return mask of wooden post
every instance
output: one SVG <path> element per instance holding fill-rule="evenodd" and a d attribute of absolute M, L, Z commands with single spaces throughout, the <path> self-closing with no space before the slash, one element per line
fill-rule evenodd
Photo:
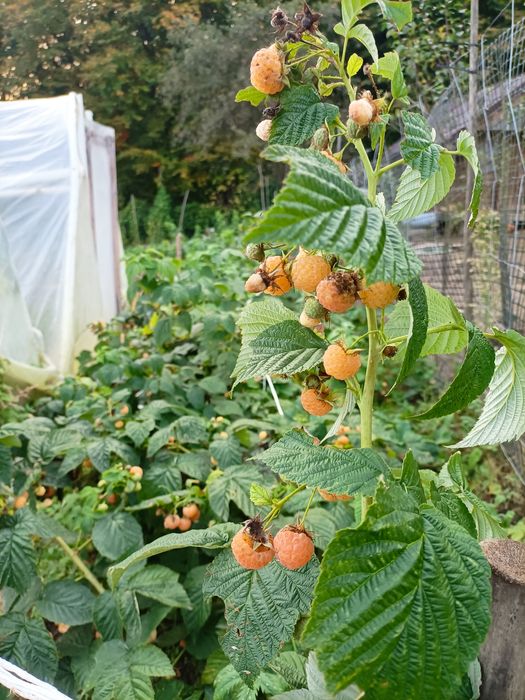
<path fill-rule="evenodd" d="M 467 129 L 475 138 L 477 127 L 477 108 L 478 66 L 479 60 L 478 39 L 479 29 L 479 0 L 470 0 L 470 40 L 469 63 L 469 83 Z M 463 279 L 464 297 L 463 309 L 467 316 L 473 319 L 474 293 L 471 264 L 473 253 L 472 235 L 468 225 L 468 214 L 465 220 L 463 233 L 464 269 Z M 474 178 L 472 170 L 469 166 L 467 170 L 466 193 L 466 205 L 468 206 L 474 184 Z"/>
<path fill-rule="evenodd" d="M 482 670 L 482 682 L 480 700 L 525 700 L 525 543 L 508 540 L 485 540 L 480 544 L 492 568 L 492 588 L 493 592 L 492 613 L 492 623 L 486 640 L 480 652 L 480 662 Z"/>

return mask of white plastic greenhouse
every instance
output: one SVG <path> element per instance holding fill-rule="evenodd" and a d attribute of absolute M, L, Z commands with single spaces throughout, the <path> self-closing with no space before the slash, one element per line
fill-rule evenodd
<path fill-rule="evenodd" d="M 82 96 L 72 93 L 62 97 L 0 103 L 0 359 L 5 360 L 7 376 L 11 381 L 43 387 L 73 369 L 75 355 L 81 350 L 92 347 L 95 337 L 88 328 L 90 323 L 108 320 L 121 309 L 125 291 L 125 276 L 121 260 L 123 251 L 117 213 L 115 142 L 114 130 L 94 122 L 91 113 L 84 110 Z"/>

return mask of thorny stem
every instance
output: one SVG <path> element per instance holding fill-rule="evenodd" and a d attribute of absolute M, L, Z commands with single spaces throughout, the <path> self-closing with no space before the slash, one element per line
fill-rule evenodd
<path fill-rule="evenodd" d="M 56 536 L 55 539 L 57 543 L 72 561 L 85 578 L 99 594 L 104 593 L 104 588 L 101 584 L 87 567 L 82 560 L 69 546 L 60 536 Z"/>

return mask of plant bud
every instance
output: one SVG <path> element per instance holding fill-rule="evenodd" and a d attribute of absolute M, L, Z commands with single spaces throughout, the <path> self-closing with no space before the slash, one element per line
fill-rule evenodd
<path fill-rule="evenodd" d="M 263 262 L 265 258 L 264 248 L 264 244 L 258 244 L 252 243 L 248 244 L 245 250 L 245 254 L 247 258 L 254 260 L 258 262 Z"/>
<path fill-rule="evenodd" d="M 316 298 L 310 297 L 305 301 L 304 312 L 309 318 L 313 319 L 317 319 L 317 323 L 318 322 L 325 317 L 326 311 Z"/>
<path fill-rule="evenodd" d="M 322 128 L 317 129 L 312 138 L 311 144 L 311 148 L 320 151 L 326 150 L 329 145 L 329 135 L 328 130 L 324 127 L 320 127 Z"/>

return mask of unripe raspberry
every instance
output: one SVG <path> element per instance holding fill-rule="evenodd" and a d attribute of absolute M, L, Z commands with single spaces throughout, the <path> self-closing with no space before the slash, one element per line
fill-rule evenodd
<path fill-rule="evenodd" d="M 320 281 L 316 289 L 317 299 L 324 308 L 335 313 L 343 313 L 353 306 L 356 300 L 359 280 L 355 273 L 343 272 L 337 272 Z"/>
<path fill-rule="evenodd" d="M 351 119 L 349 119 L 347 123 L 347 135 L 350 140 L 356 140 L 364 138 L 367 134 L 367 127 L 361 126 Z"/>
<path fill-rule="evenodd" d="M 299 320 L 300 324 L 305 327 L 312 329 L 316 328 L 322 322 L 322 318 L 315 319 L 308 316 L 305 310 L 303 310 L 300 315 Z"/>
<path fill-rule="evenodd" d="M 192 503 L 183 507 L 182 512 L 184 517 L 189 518 L 191 521 L 196 522 L 200 519 L 200 510 L 197 504 Z"/>
<path fill-rule="evenodd" d="M 138 481 L 138 480 L 142 479 L 143 475 L 143 469 L 139 466 L 133 466 L 129 468 L 129 473 L 133 479 Z"/>
<path fill-rule="evenodd" d="M 35 494 L 37 497 L 41 497 L 45 496 L 46 492 L 46 490 L 45 486 L 41 485 L 35 488 Z"/>
<path fill-rule="evenodd" d="M 115 429 L 119 430 L 123 428 L 124 426 L 124 422 L 121 420 L 116 420 L 114 424 Z"/>
<path fill-rule="evenodd" d="M 340 435 L 334 442 L 334 446 L 339 447 L 344 447 L 348 445 L 350 445 L 350 441 L 348 437 L 345 435 Z"/>
<path fill-rule="evenodd" d="M 334 343 L 327 348 L 323 356 L 323 362 L 326 373 L 336 379 L 345 380 L 355 375 L 359 369 L 361 364 L 360 356 L 358 352 L 347 351 L 340 343 Z"/>
<path fill-rule="evenodd" d="M 165 529 L 172 530 L 177 529 L 179 525 L 180 519 L 178 515 L 174 514 L 168 514 L 164 519 L 163 525 Z"/>
<path fill-rule="evenodd" d="M 258 437 L 261 442 L 262 442 L 268 439 L 269 435 L 267 431 L 261 431 L 258 433 Z"/>
<path fill-rule="evenodd" d="M 57 630 L 59 634 L 66 634 L 69 629 L 70 629 L 70 625 L 63 623 L 58 623 L 57 626 Z"/>
<path fill-rule="evenodd" d="M 269 283 L 264 291 L 264 293 L 275 296 L 283 295 L 291 289 L 291 282 L 285 270 L 283 258 L 277 255 L 275 256 L 268 256 L 262 266 L 263 273 L 267 276 Z"/>
<path fill-rule="evenodd" d="M 326 315 L 326 309 L 321 305 L 317 299 L 313 297 L 310 297 L 305 300 L 304 310 L 307 315 L 311 318 L 315 318 L 324 319 Z"/>
<path fill-rule="evenodd" d="M 269 141 L 271 130 L 272 124 L 272 120 L 269 119 L 265 119 L 258 124 L 256 128 L 256 134 L 258 138 L 265 142 Z"/>
<path fill-rule="evenodd" d="M 342 501 L 346 501 L 351 500 L 351 496 L 344 494 L 338 495 L 322 489 L 319 489 L 319 495 L 325 500 L 329 502 Z"/>
<path fill-rule="evenodd" d="M 347 170 L 346 165 L 340 160 L 333 155 L 331 151 L 327 150 L 321 150 L 322 155 L 323 155 L 334 163 L 342 174 L 346 174 Z"/>
<path fill-rule="evenodd" d="M 258 50 L 253 56 L 250 67 L 251 83 L 257 90 L 270 95 L 278 93 L 286 86 L 283 81 L 284 65 L 284 56 L 274 43 L 272 46 Z"/>
<path fill-rule="evenodd" d="M 373 119 L 375 115 L 374 107 L 370 100 L 366 98 L 361 98 L 351 102 L 349 107 L 348 114 L 350 119 L 360 126 L 367 126 Z"/>
<path fill-rule="evenodd" d="M 274 539 L 275 555 L 281 565 L 290 570 L 298 569 L 306 565 L 310 560 L 314 554 L 314 544 L 311 535 L 301 526 L 286 526 L 279 531 Z"/>
<path fill-rule="evenodd" d="M 246 569 L 254 570 L 262 568 L 271 562 L 274 557 L 273 540 L 272 536 L 266 532 L 260 518 L 254 518 L 247 521 L 244 526 L 234 537 L 231 543 L 232 552 L 239 565 Z"/>
<path fill-rule="evenodd" d="M 245 290 L 249 293 L 256 293 L 263 292 L 267 287 L 266 283 L 260 273 L 256 272 L 251 275 L 245 282 Z"/>
<path fill-rule="evenodd" d="M 251 243 L 246 246 L 245 252 L 245 256 L 248 258 L 259 262 L 263 262 L 265 258 L 264 245 L 260 244 Z"/>
<path fill-rule="evenodd" d="M 320 416 L 326 415 L 332 408 L 332 404 L 325 400 L 323 393 L 314 388 L 310 388 L 303 391 L 300 398 L 301 404 L 305 411 L 311 415 Z"/>
<path fill-rule="evenodd" d="M 129 408 L 127 405 L 125 405 L 120 408 L 120 413 L 123 417 L 124 416 L 128 415 L 130 409 Z"/>
<path fill-rule="evenodd" d="M 360 298 L 365 306 L 372 309 L 382 309 L 396 301 L 400 290 L 399 286 L 393 284 L 388 282 L 376 282 L 358 292 Z"/>
<path fill-rule="evenodd" d="M 30 492 L 26 491 L 14 499 L 14 506 L 15 510 L 18 510 L 24 507 L 27 503 L 29 499 L 29 493 Z"/>
<path fill-rule="evenodd" d="M 316 130 L 312 138 L 311 145 L 312 149 L 320 151 L 324 151 L 328 148 L 329 144 L 329 132 L 324 126 Z"/>
<path fill-rule="evenodd" d="M 178 529 L 182 532 L 188 531 L 191 528 L 192 522 L 188 517 L 181 517 L 179 520 L 178 525 Z"/>
<path fill-rule="evenodd" d="M 331 268 L 329 264 L 323 256 L 315 254 L 310 254 L 303 251 L 295 258 L 292 265 L 291 275 L 293 286 L 297 289 L 309 293 L 314 292 L 319 282 L 331 273 Z"/>

